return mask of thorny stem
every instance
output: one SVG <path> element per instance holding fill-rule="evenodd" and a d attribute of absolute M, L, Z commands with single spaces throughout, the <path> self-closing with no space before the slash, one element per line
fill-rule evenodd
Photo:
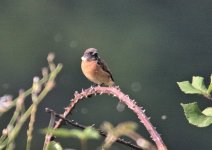
<path fill-rule="evenodd" d="M 207 95 L 203 95 L 205 98 L 212 101 L 212 97 L 211 97 Z"/>
<path fill-rule="evenodd" d="M 135 100 L 130 99 L 128 95 L 126 95 L 122 92 L 118 86 L 112 87 L 107 87 L 98 86 L 94 87 L 91 87 L 82 91 L 81 93 L 75 92 L 74 97 L 67 108 L 65 108 L 65 112 L 63 113 L 63 117 L 66 118 L 71 112 L 79 100 L 81 100 L 84 98 L 86 98 L 91 95 L 102 94 L 104 94 L 113 95 L 113 96 L 118 98 L 121 102 L 126 104 L 128 107 L 130 109 L 136 114 L 141 123 L 143 123 L 150 135 L 154 142 L 156 143 L 158 150 L 167 150 L 167 149 L 162 139 L 153 126 L 149 120 L 149 119 L 145 114 L 145 110 L 143 110 L 143 108 L 138 106 L 135 101 Z M 61 119 L 59 119 L 56 123 L 54 127 L 55 129 L 60 127 L 63 120 Z M 50 141 L 51 137 L 51 135 L 46 135 L 45 142 L 45 143 L 47 146 Z"/>

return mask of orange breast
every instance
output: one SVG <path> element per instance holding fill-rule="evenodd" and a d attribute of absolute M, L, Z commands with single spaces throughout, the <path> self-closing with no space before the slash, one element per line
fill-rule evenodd
<path fill-rule="evenodd" d="M 111 85 L 113 84 L 113 80 L 112 82 L 110 75 L 106 72 L 98 65 L 96 61 L 82 61 L 81 66 L 82 71 L 84 74 L 88 79 L 96 84 L 100 84 Z"/>

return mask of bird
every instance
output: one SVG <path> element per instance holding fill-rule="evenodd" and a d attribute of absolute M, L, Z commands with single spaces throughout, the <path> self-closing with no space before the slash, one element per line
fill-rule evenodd
<path fill-rule="evenodd" d="M 85 50 L 83 55 L 81 58 L 81 68 L 83 73 L 87 79 L 88 79 L 96 85 L 100 85 L 113 86 L 115 85 L 115 83 L 111 73 L 106 63 L 99 57 L 98 52 L 96 48 L 89 48 Z"/>

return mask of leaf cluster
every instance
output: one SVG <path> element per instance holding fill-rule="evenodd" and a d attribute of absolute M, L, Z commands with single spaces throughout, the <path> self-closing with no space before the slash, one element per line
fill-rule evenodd
<path fill-rule="evenodd" d="M 194 125 L 198 127 L 206 127 L 212 124 L 212 107 L 209 107 L 201 111 L 196 102 L 192 103 L 186 104 L 181 104 L 184 110 L 184 113 L 186 117 L 190 124 Z M 212 74 L 210 78 L 211 80 L 209 86 L 207 87 L 204 82 L 204 78 L 199 76 L 193 76 L 191 84 L 189 81 L 177 82 L 178 85 L 182 92 L 183 92 L 186 94 L 196 94 L 201 95 L 208 99 L 208 100 L 212 100 L 211 96 L 212 88 Z"/>

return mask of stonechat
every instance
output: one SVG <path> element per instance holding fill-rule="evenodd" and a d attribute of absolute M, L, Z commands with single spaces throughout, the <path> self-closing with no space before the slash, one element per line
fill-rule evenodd
<path fill-rule="evenodd" d="M 81 68 L 83 73 L 86 77 L 87 78 L 94 83 L 100 85 L 112 86 L 114 85 L 114 81 L 111 73 L 105 62 L 100 58 L 98 54 L 97 49 L 93 48 L 89 48 L 85 50 L 84 54 L 81 58 L 82 62 L 81 63 Z"/>

